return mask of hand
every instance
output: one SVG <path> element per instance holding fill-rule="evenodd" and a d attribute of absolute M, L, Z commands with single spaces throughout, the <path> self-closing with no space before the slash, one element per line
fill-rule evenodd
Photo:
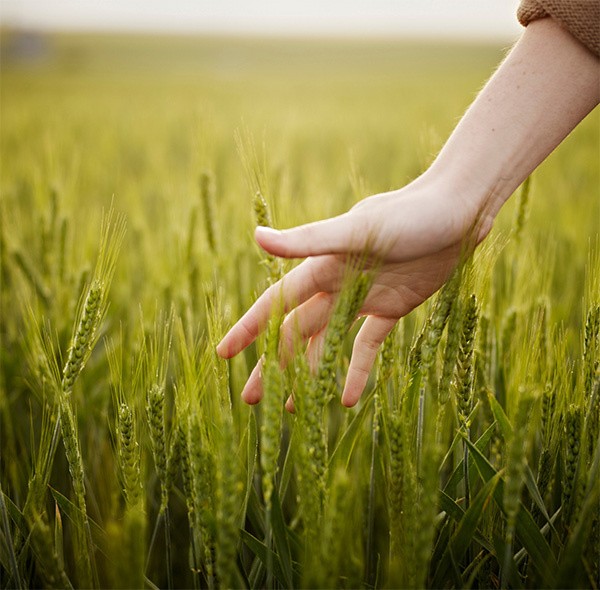
<path fill-rule="evenodd" d="M 428 298 L 445 282 L 461 255 L 463 238 L 471 235 L 477 243 L 488 233 L 495 215 L 510 195 L 600 100 L 598 58 L 549 17 L 532 22 L 504 61 L 474 101 L 427 172 L 405 188 L 366 199 L 341 216 L 280 232 L 258 227 L 255 238 L 266 251 L 285 258 L 310 257 L 265 292 L 227 334 L 217 348 L 218 354 L 229 359 L 250 344 L 265 326 L 274 303 L 282 291 L 287 316 L 282 329 L 282 353 L 285 357 L 295 340 L 294 329 L 308 342 L 308 359 L 315 363 L 349 255 L 362 251 L 367 245 L 378 262 L 377 275 L 359 315 L 367 316 L 357 336 L 341 402 L 350 407 L 359 400 L 380 345 L 399 318 Z M 262 395 L 259 364 L 252 373 L 241 395 L 247 403 L 257 403 Z"/>
<path fill-rule="evenodd" d="M 289 258 L 309 257 L 279 281 L 267 289 L 222 340 L 216 351 L 222 356 L 230 358 L 252 343 L 266 325 L 274 304 L 282 294 L 285 311 L 289 312 L 283 324 L 281 337 L 283 357 L 288 357 L 298 339 L 309 341 L 307 354 L 313 367 L 317 364 L 326 327 L 342 282 L 349 256 L 360 252 L 368 246 L 370 254 L 377 260 L 376 272 L 371 289 L 358 315 L 367 316 L 356 337 L 341 402 L 347 406 L 355 405 L 363 392 L 378 349 L 398 320 L 423 302 L 441 287 L 454 269 L 461 255 L 463 239 L 477 221 L 478 209 L 462 195 L 449 195 L 443 183 L 431 182 L 429 178 L 422 177 L 403 189 L 366 198 L 344 215 L 283 231 L 259 227 L 256 231 L 256 239 L 262 248 L 273 255 Z M 259 363 L 253 371 L 242 393 L 243 400 L 251 404 L 257 403 L 262 397 Z M 488 223 L 476 237 L 481 240 L 492 225 Z"/>

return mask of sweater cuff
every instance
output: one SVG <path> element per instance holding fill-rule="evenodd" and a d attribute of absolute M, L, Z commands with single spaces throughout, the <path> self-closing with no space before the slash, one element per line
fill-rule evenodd
<path fill-rule="evenodd" d="M 555 20 L 596 55 L 600 57 L 600 2 L 596 0 L 522 0 L 517 12 L 517 18 L 524 27 L 534 20 L 550 16 Z"/>

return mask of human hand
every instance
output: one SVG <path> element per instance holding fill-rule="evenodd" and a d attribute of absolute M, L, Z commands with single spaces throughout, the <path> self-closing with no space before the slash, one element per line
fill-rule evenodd
<path fill-rule="evenodd" d="M 405 188 L 365 199 L 344 215 L 280 232 L 257 227 L 256 240 L 267 252 L 280 257 L 308 258 L 266 291 L 224 337 L 216 352 L 229 359 L 251 343 L 266 325 L 273 306 L 282 293 L 286 313 L 290 312 L 282 328 L 282 354 L 286 356 L 297 336 L 309 341 L 307 355 L 315 363 L 349 257 L 367 248 L 377 262 L 375 279 L 359 315 L 367 317 L 356 338 L 341 403 L 352 407 L 362 393 L 379 346 L 398 320 L 425 300 L 443 284 L 459 260 L 464 239 L 471 236 L 475 244 L 485 237 L 497 212 L 518 186 L 599 102 L 598 59 L 551 17 L 533 21 L 504 61 L 474 101 L 427 172 Z M 262 395 L 259 364 L 252 373 L 241 395 L 247 403 L 257 403 Z"/>
<path fill-rule="evenodd" d="M 368 248 L 371 259 L 376 261 L 372 286 L 358 315 L 366 318 L 356 337 L 341 402 L 350 407 L 357 403 L 365 387 L 379 347 L 398 320 L 424 301 L 442 286 L 455 267 L 463 250 L 463 241 L 478 219 L 478 210 L 473 200 L 461 195 L 451 195 L 442 183 L 431 182 L 429 178 L 422 177 L 403 189 L 373 196 L 360 202 L 348 212 L 340 216 L 282 231 L 258 227 L 255 236 L 261 247 L 272 255 L 289 258 L 307 258 L 275 284 L 269 287 L 224 337 L 216 350 L 220 356 L 230 358 L 252 343 L 267 324 L 274 305 L 282 299 L 285 312 L 289 312 L 283 324 L 281 333 L 282 357 L 289 357 L 296 341 L 308 341 L 307 354 L 313 368 L 318 362 L 325 333 L 350 257 Z M 242 399 L 253 405 L 263 397 L 259 361 L 242 392 Z M 481 240 L 490 228 L 490 223 L 481 225 L 477 239 Z"/>

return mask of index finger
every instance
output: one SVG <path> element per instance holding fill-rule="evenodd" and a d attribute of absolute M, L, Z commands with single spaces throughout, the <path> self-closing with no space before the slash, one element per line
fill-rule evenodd
<path fill-rule="evenodd" d="M 280 280 L 268 288 L 228 332 L 217 346 L 217 353 L 224 358 L 231 358 L 253 342 L 266 326 L 274 305 L 281 302 L 284 313 L 301 304 L 320 291 L 331 292 L 338 287 L 342 277 L 343 267 L 334 256 L 323 256 L 314 258 L 308 258 L 288 273 Z"/>

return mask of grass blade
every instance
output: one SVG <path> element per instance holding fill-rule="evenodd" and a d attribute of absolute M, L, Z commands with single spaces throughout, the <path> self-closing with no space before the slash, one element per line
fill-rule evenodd
<path fill-rule="evenodd" d="M 464 509 L 460 506 L 448 495 L 444 492 L 440 490 L 439 501 L 440 508 L 451 518 L 457 523 L 460 523 L 465 513 Z M 473 540 L 490 552 L 493 553 L 494 549 L 493 544 L 480 533 L 476 530 L 474 533 Z"/>
<path fill-rule="evenodd" d="M 492 391 L 488 391 L 488 400 L 494 417 L 504 440 L 508 440 L 512 434 L 513 428 L 503 408 Z"/>
<path fill-rule="evenodd" d="M 55 489 L 50 487 L 50 491 L 59 508 L 62 512 L 72 523 L 76 525 L 78 521 L 80 511 L 79 507 Z M 93 536 L 94 545 L 103 555 L 108 556 L 110 555 L 107 536 L 103 529 L 93 520 L 89 518 L 90 529 Z"/>
<path fill-rule="evenodd" d="M 576 587 L 578 582 L 584 585 L 588 584 L 589 580 L 580 580 L 581 573 L 584 569 L 581 564 L 586 542 L 595 519 L 599 519 L 600 507 L 600 439 L 596 445 L 592 466 L 588 475 L 588 482 L 585 499 L 575 526 L 563 553 L 558 574 L 557 587 L 568 588 Z"/>
<path fill-rule="evenodd" d="M 347 470 L 352 454 L 353 450 L 360 436 L 362 427 L 367 416 L 374 398 L 372 392 L 367 398 L 357 414 L 356 413 L 349 425 L 336 446 L 334 451 L 331 456 L 329 463 L 329 471 L 330 475 L 336 472 L 336 468 L 341 467 Z M 337 461 L 342 464 L 337 465 Z"/>
<path fill-rule="evenodd" d="M 557 561 L 547 541 L 541 533 L 529 511 L 521 504 L 516 521 L 516 533 L 518 537 L 530 556 L 532 564 L 539 573 L 544 583 L 550 586 L 555 578 L 558 566 Z M 486 482 L 495 476 L 497 472 L 474 444 L 465 439 L 471 451 L 471 455 L 475 460 L 476 466 L 483 481 Z M 504 512 L 504 503 L 503 499 L 504 489 L 503 481 L 500 481 L 494 492 L 494 498 L 500 509 Z"/>
<path fill-rule="evenodd" d="M 293 474 L 297 434 L 296 422 L 294 421 L 287 450 L 284 461 L 283 468 L 281 474 L 279 489 L 279 496 L 284 499 L 291 479 Z"/>
<path fill-rule="evenodd" d="M 451 496 L 456 496 L 456 489 L 463 476 L 463 465 L 464 459 L 460 459 L 462 460 L 458 463 L 444 487 L 444 491 Z M 491 424 L 475 443 L 476 448 L 483 452 L 491 440 L 495 430 L 495 423 Z M 469 457 L 469 472 L 473 478 L 473 469 L 475 466 L 475 460 L 473 457 Z M 455 440 L 460 440 L 462 436 L 459 431 Z"/>
<path fill-rule="evenodd" d="M 556 536 L 558 540 L 560 537 L 547 510 L 538 488 L 534 475 L 529 465 L 526 465 L 524 472 L 524 481 L 528 491 L 537 507 Z"/>
<path fill-rule="evenodd" d="M 451 560 L 459 563 L 464 556 L 473 540 L 479 522 L 493 495 L 496 488 L 500 481 L 501 474 L 498 473 L 486 482 L 458 523 L 458 527 L 448 544 L 447 549 L 441 560 L 435 575 L 433 583 L 433 587 L 442 587 L 451 566 Z"/>
<path fill-rule="evenodd" d="M 260 560 L 265 568 L 269 562 L 272 564 L 273 570 L 273 574 L 282 587 L 291 587 L 286 585 L 285 580 L 286 577 L 284 573 L 280 558 L 277 554 L 270 549 L 262 542 L 244 529 L 240 529 L 241 539 L 247 546 Z"/>
<path fill-rule="evenodd" d="M 510 558 L 508 561 L 508 571 L 501 571 L 501 575 L 508 583 L 510 588 L 520 589 L 524 587 L 513 556 L 509 554 Z M 496 535 L 494 537 L 494 543 L 496 550 L 496 554 L 503 556 L 507 554 L 507 543 L 502 539 Z"/>
<path fill-rule="evenodd" d="M 64 551 L 63 532 L 62 519 L 58 505 L 58 503 L 55 503 L 55 526 L 54 543 L 60 569 L 64 569 Z"/>
<path fill-rule="evenodd" d="M 16 556 L 14 552 L 14 545 L 11 534 L 7 508 L 5 501 L 5 497 L 0 484 L 0 509 L 2 520 L 2 526 L 4 533 L 4 538 L 6 542 L 11 574 L 16 588 L 21 589 L 25 587 L 21 579 L 19 569 L 17 563 Z"/>
<path fill-rule="evenodd" d="M 258 439 L 256 418 L 253 412 L 249 412 L 248 425 L 246 430 L 248 438 L 247 445 L 247 472 L 246 491 L 244 501 L 241 510 L 240 520 L 243 521 L 246 514 L 251 491 L 253 486 L 252 485 L 255 469 L 258 451 Z"/>
<path fill-rule="evenodd" d="M 277 489 L 275 488 L 272 495 L 272 524 L 273 544 L 281 561 L 282 575 L 284 579 L 282 583 L 285 588 L 294 588 L 293 582 L 292 559 L 289 541 L 290 534 L 286 526 Z"/>

